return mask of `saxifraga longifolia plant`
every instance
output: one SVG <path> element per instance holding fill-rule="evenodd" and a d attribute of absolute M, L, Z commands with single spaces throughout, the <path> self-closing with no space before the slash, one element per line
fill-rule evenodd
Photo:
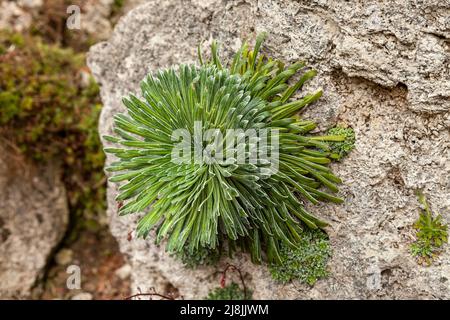
<path fill-rule="evenodd" d="M 141 84 L 142 100 L 133 95 L 122 100 L 129 113 L 114 115 L 114 136 L 105 136 L 106 140 L 121 146 L 104 150 L 119 158 L 106 169 L 115 173 L 109 180 L 121 184 L 117 201 L 125 202 L 118 212 L 122 215 L 149 210 L 137 225 L 138 236 L 146 237 L 153 228 L 157 228 L 156 242 L 167 239 L 166 249 L 173 254 L 185 250 L 191 254 L 203 249 L 214 250 L 226 244 L 229 249 L 239 247 L 250 252 L 253 262 L 265 260 L 273 263 L 280 262 L 279 247 L 282 242 L 296 249 L 304 227 L 321 228 L 327 224 L 305 211 L 304 200 L 316 204 L 325 200 L 339 203 L 343 200 L 325 191 L 337 192 L 340 181 L 327 166 L 330 161 L 331 151 L 326 141 L 343 141 L 343 136 L 320 136 L 309 133 L 316 127 L 314 122 L 301 119 L 297 114 L 301 109 L 317 100 L 322 94 L 321 90 L 298 99 L 292 98 L 306 81 L 315 76 L 315 70 L 304 72 L 295 83 L 288 82 L 306 65 L 300 61 L 288 66 L 259 53 L 266 34 L 260 34 L 253 49 L 244 44 L 236 54 L 228 68 L 219 60 L 217 43 L 213 42 L 211 49 L 211 61 L 204 61 L 199 48 L 200 65 L 182 65 L 147 76 Z M 268 129 L 279 142 L 278 170 L 272 170 L 268 162 L 261 159 L 254 163 L 238 163 L 234 161 L 200 163 L 193 161 L 178 163 L 172 161 L 172 152 L 179 141 L 173 141 L 172 134 L 176 129 L 185 129 L 193 135 L 196 123 L 201 123 L 203 132 L 209 129 L 218 129 L 225 137 L 227 129 Z M 274 143 L 268 143 L 269 154 L 273 151 Z M 193 140 L 188 147 L 194 149 L 197 142 Z M 223 153 L 234 151 L 224 147 Z M 245 159 L 249 160 L 249 152 L 245 152 Z"/>

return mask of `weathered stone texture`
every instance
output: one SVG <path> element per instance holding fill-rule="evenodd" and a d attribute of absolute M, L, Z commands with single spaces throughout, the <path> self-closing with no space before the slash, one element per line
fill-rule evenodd
<path fill-rule="evenodd" d="M 38 167 L 26 163 L 21 157 L 5 151 L 1 146 L 0 151 L 0 201 L 0 299 L 13 298 L 28 298 L 33 287 L 42 276 L 52 252 L 62 239 L 65 233 L 69 218 L 65 187 L 61 180 L 61 176 L 57 166 L 52 164 Z"/>

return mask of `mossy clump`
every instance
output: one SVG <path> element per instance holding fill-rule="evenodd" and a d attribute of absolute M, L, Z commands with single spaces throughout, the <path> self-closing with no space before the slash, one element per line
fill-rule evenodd
<path fill-rule="evenodd" d="M 448 226 L 442 222 L 441 214 L 434 217 L 424 195 L 422 193 L 418 193 L 418 198 L 423 207 L 420 211 L 418 220 L 415 222 L 414 227 L 417 231 L 416 235 L 417 239 L 411 246 L 411 254 L 417 258 L 419 263 L 430 265 L 435 257 L 441 252 L 444 244 L 448 242 Z"/>
<path fill-rule="evenodd" d="M 332 152 L 332 156 L 334 159 L 339 161 L 354 149 L 356 140 L 354 130 L 349 127 L 337 126 L 328 130 L 328 135 L 344 136 L 346 140 L 342 141 L 330 142 L 329 144 Z"/>
<path fill-rule="evenodd" d="M 243 289 L 239 287 L 239 285 L 234 282 L 233 282 L 228 285 L 223 287 L 224 288 L 217 288 L 209 293 L 207 297 L 204 299 L 209 300 L 252 300 L 252 293 L 251 291 L 247 289 L 247 293 L 245 294 Z"/>
<path fill-rule="evenodd" d="M 271 264 L 269 268 L 273 279 L 285 283 L 296 280 L 313 286 L 317 280 L 328 275 L 327 266 L 327 262 L 331 254 L 328 236 L 322 231 L 317 229 L 315 230 L 305 230 L 301 235 L 302 240 L 298 244 L 298 249 L 293 249 L 287 246 L 282 246 L 280 252 L 281 264 Z"/>
<path fill-rule="evenodd" d="M 0 134 L 9 145 L 13 145 L 30 160 L 39 161 L 59 160 L 62 164 L 71 210 L 81 214 L 87 212 L 91 218 L 105 209 L 105 186 L 103 172 L 104 156 L 97 130 L 97 122 L 101 107 L 98 88 L 85 66 L 85 56 L 57 46 L 44 44 L 38 37 L 27 36 L 0 30 Z"/>
<path fill-rule="evenodd" d="M 120 13 L 122 10 L 124 6 L 126 1 L 124 0 L 114 0 L 111 5 L 111 16 L 114 16 Z"/>
<path fill-rule="evenodd" d="M 177 258 L 181 260 L 185 266 L 189 268 L 194 269 L 201 265 L 213 265 L 217 263 L 220 259 L 221 253 L 219 249 L 210 249 L 202 247 L 192 253 L 188 250 L 183 250 L 175 254 Z"/>

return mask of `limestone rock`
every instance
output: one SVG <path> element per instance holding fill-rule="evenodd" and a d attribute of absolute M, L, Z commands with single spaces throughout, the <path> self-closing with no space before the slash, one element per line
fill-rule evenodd
<path fill-rule="evenodd" d="M 354 128 L 357 138 L 356 149 L 333 169 L 343 180 L 341 195 L 347 199 L 344 205 L 327 204 L 308 208 L 331 224 L 328 230 L 334 255 L 329 264 L 330 278 L 319 281 L 313 288 L 295 283 L 284 286 L 273 282 L 266 267 L 251 264 L 247 255 L 237 255 L 233 261 L 246 274 L 247 284 L 254 292 L 254 298 L 278 299 L 347 298 L 450 298 L 450 256 L 448 247 L 430 268 L 418 266 L 410 255 L 409 246 L 414 239 L 413 222 L 419 216 L 415 189 L 423 189 L 434 211 L 440 212 L 446 222 L 450 222 L 450 166 L 449 162 L 450 130 L 449 64 L 450 58 L 450 3 L 437 0 L 419 2 L 411 0 L 344 2 L 336 0 L 290 1 L 275 0 L 261 1 L 193 1 L 189 4 L 182 0 L 160 1 L 153 0 L 134 9 L 121 19 L 110 39 L 91 48 L 88 60 L 91 70 L 101 86 L 101 95 L 105 106 L 100 119 L 100 134 L 111 134 L 113 115 L 124 110 L 120 98 L 131 93 L 139 93 L 139 83 L 147 73 L 176 64 L 196 61 L 196 45 L 203 40 L 205 49 L 213 37 L 222 42 L 222 55 L 229 57 L 232 50 L 238 48 L 243 38 L 253 40 L 258 32 L 267 31 L 270 35 L 263 49 L 266 53 L 289 62 L 302 59 L 318 70 L 318 75 L 305 89 L 311 91 L 322 86 L 324 94 L 320 101 L 307 110 L 305 116 L 317 121 L 321 130 L 342 122 Z M 219 285 L 218 271 L 224 268 L 226 259 L 217 266 L 188 270 L 149 240 L 135 239 L 133 231 L 138 219 L 137 215 L 118 217 L 115 199 L 118 187 L 111 183 L 108 188 L 108 210 L 112 232 L 119 242 L 121 251 L 128 255 L 131 268 L 132 290 L 154 288 L 162 292 L 170 283 L 186 298 L 201 298 Z"/>
<path fill-rule="evenodd" d="M 25 298 L 29 296 L 30 291 L 41 276 L 51 254 L 55 247 L 62 239 L 67 227 L 69 215 L 66 198 L 65 188 L 60 178 L 59 170 L 53 165 L 38 167 L 33 167 L 7 153 L 1 147 L 0 154 L 0 213 L 0 272 L 0 298 Z"/>
<path fill-rule="evenodd" d="M 0 4 L 0 29 L 11 29 L 15 31 L 19 32 L 27 30 L 30 26 L 32 21 L 32 15 L 23 8 L 18 3 L 11 1 L 2 1 Z"/>
<path fill-rule="evenodd" d="M 82 292 L 75 295 L 70 299 L 73 300 L 93 300 L 93 295 L 91 293 L 87 292 Z"/>
<path fill-rule="evenodd" d="M 127 279 L 130 275 L 132 270 L 131 265 L 127 264 L 124 265 L 116 270 L 115 273 L 115 275 L 119 277 L 122 281 L 123 280 Z"/>

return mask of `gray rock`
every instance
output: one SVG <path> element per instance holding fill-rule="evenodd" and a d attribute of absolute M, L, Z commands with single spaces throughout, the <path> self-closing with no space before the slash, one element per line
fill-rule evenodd
<path fill-rule="evenodd" d="M 35 167 L 25 163 L 23 159 L 18 158 L 0 148 L 0 155 L 0 214 L 0 274 L 0 298 L 21 298 L 28 297 L 32 288 L 40 277 L 54 248 L 62 239 L 67 227 L 69 214 L 67 205 L 65 188 L 60 178 L 60 171 L 53 165 Z"/>
<path fill-rule="evenodd" d="M 2 1 L 0 4 L 0 29 L 11 29 L 15 31 L 20 32 L 27 30 L 31 25 L 32 19 L 32 15 L 23 8 L 17 3 L 13 1 Z"/>
<path fill-rule="evenodd" d="M 289 62 L 304 59 L 318 70 L 318 76 L 305 89 L 324 88 L 324 97 L 306 111 L 305 116 L 317 120 L 320 129 L 326 129 L 341 121 L 354 128 L 357 138 L 356 149 L 342 162 L 334 166 L 337 174 L 344 179 L 340 194 L 347 199 L 344 205 L 327 204 L 308 208 L 331 224 L 328 229 L 334 253 L 329 265 L 331 276 L 311 287 L 294 283 L 283 286 L 272 281 L 266 266 L 252 265 L 245 254 L 238 255 L 231 261 L 246 274 L 247 283 L 257 299 L 368 298 L 450 298 L 450 256 L 448 247 L 431 267 L 420 267 L 409 254 L 409 247 L 414 238 L 413 223 L 418 215 L 418 204 L 415 194 L 417 188 L 423 188 L 435 212 L 441 212 L 445 221 L 450 222 L 450 165 L 449 161 L 450 127 L 449 73 L 450 3 L 440 1 L 366 1 L 361 3 L 334 1 L 193 1 L 188 5 L 183 1 L 151 1 L 133 10 L 120 21 L 110 39 L 91 48 L 88 60 L 92 72 L 101 85 L 101 95 L 105 106 L 100 119 L 100 134 L 110 134 L 114 114 L 124 111 L 120 98 L 130 93 L 139 93 L 139 83 L 148 72 L 176 64 L 196 61 L 196 45 L 204 39 L 203 47 L 207 47 L 213 37 L 223 42 L 222 54 L 228 57 L 240 44 L 242 38 L 254 39 L 257 32 L 268 31 L 270 36 L 263 49 L 266 53 Z M 154 287 L 161 292 L 171 283 L 186 298 L 203 298 L 211 288 L 218 287 L 219 277 L 217 273 L 229 260 L 224 260 L 217 266 L 188 270 L 149 240 L 134 239 L 137 215 L 119 217 L 114 199 L 118 187 L 111 183 L 108 188 L 108 211 L 112 233 L 118 239 L 121 251 L 127 255 L 132 268 L 132 291 Z M 127 239 L 130 231 L 133 239 Z"/>
<path fill-rule="evenodd" d="M 115 273 L 115 275 L 119 277 L 121 280 L 125 280 L 126 279 L 130 276 L 132 269 L 131 265 L 127 264 L 124 265 L 116 270 Z"/>
<path fill-rule="evenodd" d="M 105 39 L 111 34 L 112 30 L 112 25 L 109 18 L 111 14 L 111 8 L 114 1 L 112 0 L 102 0 L 100 1 L 92 1 L 88 2 L 83 5 L 83 12 L 81 16 L 82 29 L 89 34 L 95 35 L 96 39 Z"/>
<path fill-rule="evenodd" d="M 43 4 L 43 0 L 19 0 L 17 1 L 20 6 L 28 8 L 38 8 L 42 6 Z"/>
<path fill-rule="evenodd" d="M 91 293 L 87 292 L 82 292 L 75 295 L 70 299 L 73 300 L 91 300 L 93 299 L 93 295 Z"/>
<path fill-rule="evenodd" d="M 81 4 L 81 28 L 83 32 L 85 32 L 93 37 L 98 41 L 107 39 L 112 33 L 114 20 L 113 22 L 111 18 L 115 4 L 115 0 L 98 0 L 94 1 L 86 1 Z M 143 2 L 145 0 L 126 0 L 121 9 L 121 13 L 125 13 Z"/>

